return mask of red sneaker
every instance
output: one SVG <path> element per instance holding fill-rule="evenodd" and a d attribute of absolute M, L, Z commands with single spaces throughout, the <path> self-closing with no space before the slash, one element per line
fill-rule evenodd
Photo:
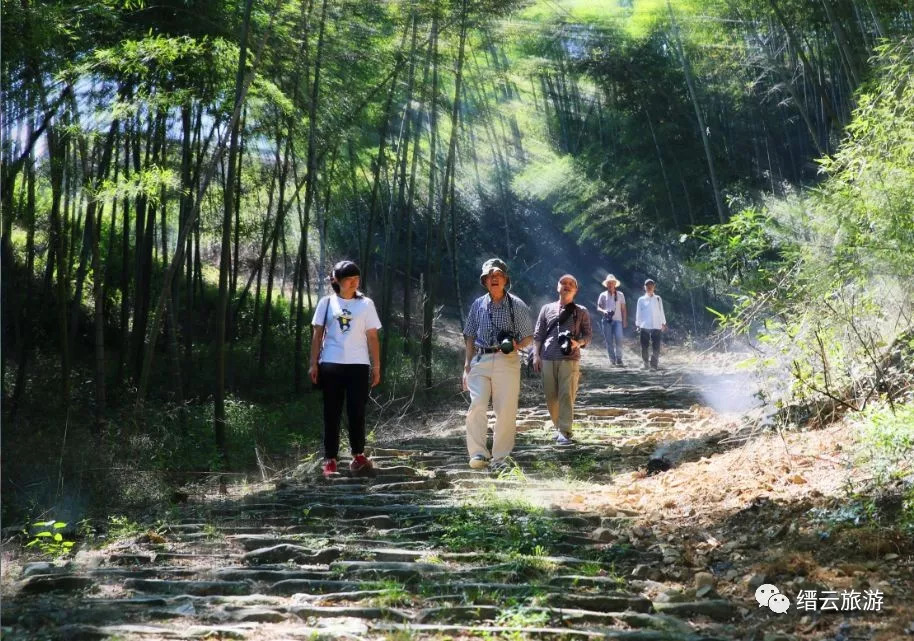
<path fill-rule="evenodd" d="M 324 462 L 323 469 L 323 475 L 326 479 L 337 473 L 337 463 L 336 459 L 328 459 Z"/>
<path fill-rule="evenodd" d="M 370 472 L 373 468 L 372 462 L 363 454 L 359 454 L 354 456 L 349 466 L 350 471 L 355 474 L 364 474 Z"/>

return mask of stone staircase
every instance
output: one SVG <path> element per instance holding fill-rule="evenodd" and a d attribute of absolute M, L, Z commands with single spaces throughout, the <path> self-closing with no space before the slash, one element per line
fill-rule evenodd
<path fill-rule="evenodd" d="M 469 470 L 461 437 L 414 438 L 372 449 L 377 474 L 370 478 L 349 476 L 348 469 L 333 479 L 322 479 L 316 470 L 241 494 L 188 504 L 174 523 L 96 552 L 82 553 L 68 565 L 28 564 L 1 610 L 4 639 L 294 639 L 595 638 L 660 641 L 738 638 L 739 607 L 718 597 L 672 601 L 647 598 L 659 584 L 632 577 L 632 568 L 664 564 L 662 555 L 630 545 L 622 535 L 638 516 L 635 512 L 609 516 L 559 507 L 568 495 L 567 476 L 591 483 L 610 483 L 617 472 L 641 466 L 658 442 L 702 418 L 689 402 L 696 390 L 662 384 L 677 375 L 605 370 L 597 359 L 589 363 L 576 419 L 576 445 L 559 448 L 551 443 L 547 417 L 532 397 L 518 416 L 520 432 L 512 466 L 499 473 Z M 626 389 L 638 389 L 637 402 L 620 404 Z M 542 506 L 535 508 L 522 500 L 533 497 Z"/>

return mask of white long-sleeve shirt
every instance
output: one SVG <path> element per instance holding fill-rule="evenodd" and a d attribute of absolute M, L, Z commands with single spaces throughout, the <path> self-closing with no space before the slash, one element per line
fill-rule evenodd
<path fill-rule="evenodd" d="M 661 330 L 666 323 L 662 300 L 660 296 L 655 294 L 651 295 L 646 294 L 638 298 L 636 312 L 636 319 L 635 323 L 637 327 L 649 330 Z"/>

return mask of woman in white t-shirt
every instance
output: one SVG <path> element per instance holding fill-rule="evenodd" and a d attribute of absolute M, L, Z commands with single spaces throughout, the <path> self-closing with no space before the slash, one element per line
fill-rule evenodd
<path fill-rule="evenodd" d="M 373 463 L 364 455 L 365 439 L 365 415 L 370 388 L 380 384 L 380 351 L 378 333 L 381 326 L 373 301 L 359 292 L 360 270 L 354 262 L 343 260 L 334 266 L 330 283 L 336 294 L 322 298 L 317 305 L 312 322 L 314 328 L 309 372 L 312 382 L 323 389 L 323 452 L 324 456 L 323 473 L 326 478 L 337 472 L 340 424 L 344 402 L 346 407 L 349 439 L 353 459 L 348 468 L 355 474 L 371 473 Z"/>

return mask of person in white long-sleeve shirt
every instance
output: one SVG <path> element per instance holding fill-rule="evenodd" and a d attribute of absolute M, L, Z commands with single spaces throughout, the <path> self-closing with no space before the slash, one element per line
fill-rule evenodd
<path fill-rule="evenodd" d="M 667 326 L 661 297 L 655 294 L 655 281 L 649 278 L 644 283 L 645 294 L 638 299 L 637 303 L 635 324 L 639 331 L 643 369 L 658 369 L 661 337 L 662 332 L 666 330 Z M 650 359 L 647 350 L 651 346 Z"/>

